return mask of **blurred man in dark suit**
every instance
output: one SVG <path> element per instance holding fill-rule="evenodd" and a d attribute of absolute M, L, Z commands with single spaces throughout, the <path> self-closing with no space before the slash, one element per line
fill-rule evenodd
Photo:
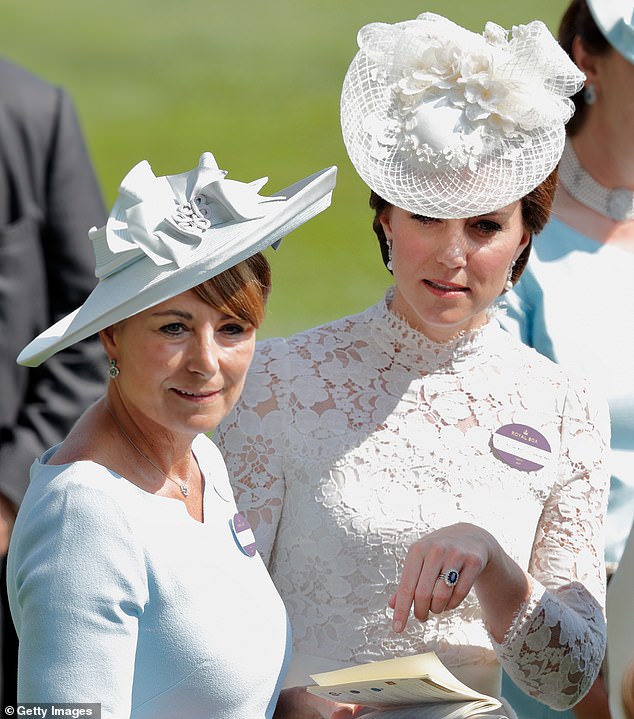
<path fill-rule="evenodd" d="M 62 440 L 81 412 L 104 392 L 105 360 L 96 336 L 61 353 L 37 369 L 29 369 L 16 365 L 17 352 L 38 333 L 82 303 L 94 286 L 94 258 L 87 230 L 104 224 L 106 211 L 72 103 L 67 94 L 7 61 L 0 58 L 0 338 L 0 555 L 4 565 L 13 519 L 28 484 L 30 464 L 46 448 Z M 17 645 L 8 608 L 3 570 L 1 590 L 3 682 L 0 706 L 15 704 Z"/>

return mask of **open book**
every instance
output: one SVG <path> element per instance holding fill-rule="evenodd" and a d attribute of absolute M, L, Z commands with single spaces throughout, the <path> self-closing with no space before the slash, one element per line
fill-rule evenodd
<path fill-rule="evenodd" d="M 312 675 L 315 685 L 307 688 L 309 692 L 332 701 L 364 705 L 374 710 L 363 714 L 363 718 L 390 719 L 466 719 L 483 715 L 504 719 L 503 713 L 495 713 L 502 706 L 497 699 L 474 691 L 459 681 L 441 662 L 434 652 L 427 653 L 363 664 L 335 671 Z"/>

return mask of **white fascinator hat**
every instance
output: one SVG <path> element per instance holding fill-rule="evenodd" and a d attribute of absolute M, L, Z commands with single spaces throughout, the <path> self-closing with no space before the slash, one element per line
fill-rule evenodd
<path fill-rule="evenodd" d="M 565 140 L 564 126 L 575 110 L 569 97 L 580 89 L 585 78 L 540 20 L 514 27 L 509 35 L 499 26 L 488 22 L 482 34 L 473 33 L 438 15 L 424 12 L 414 20 L 394 24 L 376 23 L 364 26 L 357 35 L 359 49 L 347 72 L 342 89 L 341 120 L 344 143 L 352 163 L 364 182 L 387 202 L 412 212 L 439 218 L 462 218 L 494 211 L 524 196 L 547 178 L 560 160 Z"/>
<path fill-rule="evenodd" d="M 611 45 L 631 63 L 634 63 L 634 0 L 588 0 L 587 5 L 599 29 Z"/>
<path fill-rule="evenodd" d="M 331 167 L 308 177 L 269 197 L 258 194 L 268 178 L 247 183 L 226 179 L 226 171 L 220 170 L 212 154 L 206 151 L 201 157 L 197 167 L 183 174 L 156 177 L 147 161 L 139 162 L 125 177 L 120 185 L 117 198 L 104 227 L 91 229 L 89 235 L 95 253 L 98 284 L 82 306 L 44 331 L 23 349 L 17 360 L 20 365 L 36 366 L 55 353 L 111 325 L 190 289 L 270 246 L 277 247 L 283 237 L 329 206 L 336 179 L 336 167 Z"/>

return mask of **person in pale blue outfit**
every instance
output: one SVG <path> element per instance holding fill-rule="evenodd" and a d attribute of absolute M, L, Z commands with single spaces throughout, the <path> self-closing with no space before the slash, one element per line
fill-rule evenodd
<path fill-rule="evenodd" d="M 46 451 L 32 466 L 30 484 L 17 517 L 8 555 L 7 579 L 10 607 L 19 638 L 18 702 L 62 702 L 100 704 L 102 719 L 269 719 L 290 716 L 277 703 L 289 656 L 290 640 L 286 610 L 260 557 L 249 524 L 236 507 L 222 456 L 206 435 L 229 411 L 241 393 L 270 288 L 270 268 L 261 251 L 328 206 L 337 170 L 331 167 L 269 198 L 257 194 L 265 181 L 246 183 L 226 179 L 210 153 L 204 153 L 194 171 L 156 178 L 147 162 L 138 163 L 125 177 L 105 227 L 90 231 L 99 283 L 82 306 L 34 339 L 20 354 L 17 362 L 35 367 L 61 349 L 97 332 L 109 358 L 107 393 L 84 413 L 64 441 Z"/>
<path fill-rule="evenodd" d="M 568 143 L 559 166 L 559 185 L 552 216 L 542 233 L 535 238 L 530 261 L 514 291 L 506 295 L 507 313 L 502 322 L 531 346 L 568 369 L 586 375 L 609 402 L 612 429 L 611 452 L 611 485 L 606 532 L 606 559 L 608 576 L 617 568 L 634 516 L 634 334 L 629 326 L 634 313 L 634 4 L 632 0 L 574 0 L 563 17 L 559 33 L 560 42 L 587 77 L 585 90 L 573 98 L 578 109 L 567 127 Z M 604 686 L 598 682 L 588 696 L 572 710 L 577 718 L 602 719 L 609 716 Z M 563 717 L 532 701 L 506 679 L 505 688 L 521 718 Z"/>

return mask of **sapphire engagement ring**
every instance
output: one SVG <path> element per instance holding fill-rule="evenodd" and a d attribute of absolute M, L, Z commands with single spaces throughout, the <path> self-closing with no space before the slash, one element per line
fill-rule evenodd
<path fill-rule="evenodd" d="M 446 585 L 453 588 L 458 582 L 460 576 L 458 570 L 453 568 L 440 573 L 438 578 L 443 580 Z"/>

